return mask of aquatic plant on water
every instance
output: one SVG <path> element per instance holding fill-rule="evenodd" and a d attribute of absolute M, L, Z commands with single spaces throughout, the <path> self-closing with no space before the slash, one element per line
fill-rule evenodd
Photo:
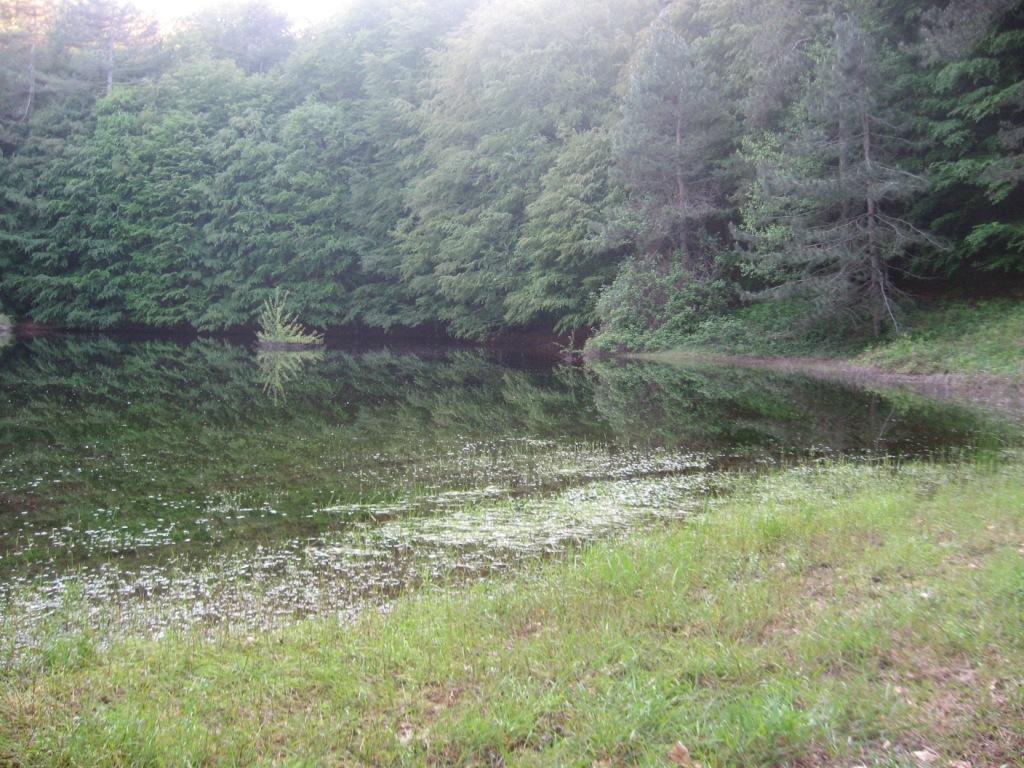
<path fill-rule="evenodd" d="M 294 314 L 290 314 L 286 309 L 288 292 L 277 289 L 273 296 L 265 301 L 259 313 L 259 330 L 257 334 L 260 345 L 266 348 L 277 349 L 297 348 L 322 345 L 324 341 L 323 334 L 309 330 L 302 325 Z"/>

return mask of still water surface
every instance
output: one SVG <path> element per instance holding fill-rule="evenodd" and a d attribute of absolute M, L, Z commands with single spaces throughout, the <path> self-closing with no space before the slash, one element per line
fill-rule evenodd
<path fill-rule="evenodd" d="M 430 578 L 474 577 L 564 550 L 575 543 L 630 531 L 697 512 L 734 471 L 835 457 L 905 457 L 1001 446 L 1012 439 L 1005 426 L 967 409 L 904 394 L 881 394 L 780 374 L 714 367 L 680 368 L 641 363 L 570 366 L 548 358 L 464 348 L 332 349 L 307 353 L 264 353 L 222 341 L 129 341 L 101 335 L 18 340 L 0 350 L 0 636 L 8 654 L 57 629 L 70 615 L 107 635 L 159 634 L 170 628 L 261 628 L 309 615 L 347 615 Z"/>

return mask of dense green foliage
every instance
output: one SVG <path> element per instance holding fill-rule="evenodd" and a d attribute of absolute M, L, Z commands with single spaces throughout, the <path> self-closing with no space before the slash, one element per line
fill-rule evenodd
<path fill-rule="evenodd" d="M 164 34 L 119 0 L 1 0 L 0 16 L 0 299 L 17 315 L 55 324 L 99 328 L 133 324 L 218 330 L 250 325 L 274 290 L 289 290 L 297 315 L 314 326 L 439 326 L 458 336 L 482 338 L 508 327 L 604 328 L 606 345 L 631 344 L 661 330 L 680 334 L 757 296 L 794 296 L 825 316 L 877 331 L 901 324 L 903 276 L 1024 271 L 1024 127 L 1024 6 L 1010 0 L 673 0 L 449 0 L 435 2 L 364 0 L 336 20 L 298 34 L 263 0 L 207 11 Z"/>

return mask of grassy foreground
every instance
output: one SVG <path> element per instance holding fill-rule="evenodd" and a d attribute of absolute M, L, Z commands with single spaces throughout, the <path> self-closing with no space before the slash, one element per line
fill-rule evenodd
<path fill-rule="evenodd" d="M 168 638 L 98 650 L 85 639 L 55 644 L 38 668 L 5 671 L 0 699 L 0 763 L 15 765 L 688 765 L 837 765 L 1024 766 L 1024 466 L 1015 463 L 990 465 L 831 466 L 752 479 L 690 524 L 664 527 L 626 541 L 597 544 L 568 559 L 460 591 L 431 590 L 402 600 L 388 617 L 370 616 L 352 628 L 317 620 L 271 635 L 222 639 Z"/>

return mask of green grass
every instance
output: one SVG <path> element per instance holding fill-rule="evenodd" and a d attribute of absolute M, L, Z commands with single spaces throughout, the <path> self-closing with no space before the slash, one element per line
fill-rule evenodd
<path fill-rule="evenodd" d="M 911 373 L 947 373 L 990 374 L 1014 377 L 1024 376 L 1024 302 L 1005 300 L 973 303 L 958 303 L 947 305 L 935 311 L 917 313 L 906 333 L 890 339 L 860 354 L 858 361 L 890 370 Z"/>
<path fill-rule="evenodd" d="M 0 763 L 16 765 L 667 765 L 670 748 L 680 740 L 704 766 L 917 764 L 914 751 L 933 750 L 941 767 L 963 759 L 975 765 L 1024 765 L 1024 468 L 1018 463 L 937 465 L 920 463 L 899 468 L 854 464 L 792 470 L 747 482 L 691 524 L 670 526 L 626 540 L 593 545 L 571 557 L 465 590 L 428 589 L 403 599 L 388 616 L 371 615 L 351 628 L 320 619 L 274 634 L 220 638 L 173 637 L 100 649 L 85 635 L 60 631 L 34 667 L 3 672 L 0 700 Z"/>
<path fill-rule="evenodd" d="M 906 319 L 900 334 L 891 332 L 879 341 L 841 326 L 809 322 L 808 307 L 792 301 L 766 302 L 745 307 L 729 315 L 708 318 L 687 336 L 661 338 L 657 334 L 641 339 L 616 340 L 598 337 L 594 347 L 613 352 L 622 349 L 658 354 L 669 352 L 689 357 L 707 355 L 835 358 L 899 373 L 930 374 L 934 373 L 985 374 L 1018 379 L 1024 376 L 1024 302 L 1007 299 L 970 302 L 953 302 L 914 311 Z"/>
<path fill-rule="evenodd" d="M 849 356 L 862 350 L 868 341 L 864 328 L 854 324 L 834 322 L 824 323 L 815 316 L 813 308 L 805 302 L 794 300 L 780 300 L 746 305 L 730 315 L 709 318 L 703 322 L 678 346 L 687 349 L 710 350 L 726 354 L 762 356 L 805 356 L 822 357 Z"/>
<path fill-rule="evenodd" d="M 627 333 L 604 330 L 587 342 L 587 349 L 596 353 L 684 351 L 688 353 L 760 356 L 850 356 L 864 349 L 869 340 L 860 326 L 834 322 L 822 323 L 808 302 L 792 299 L 753 303 L 739 308 L 727 314 L 709 316 L 686 332 L 665 328 L 639 333 Z"/>

